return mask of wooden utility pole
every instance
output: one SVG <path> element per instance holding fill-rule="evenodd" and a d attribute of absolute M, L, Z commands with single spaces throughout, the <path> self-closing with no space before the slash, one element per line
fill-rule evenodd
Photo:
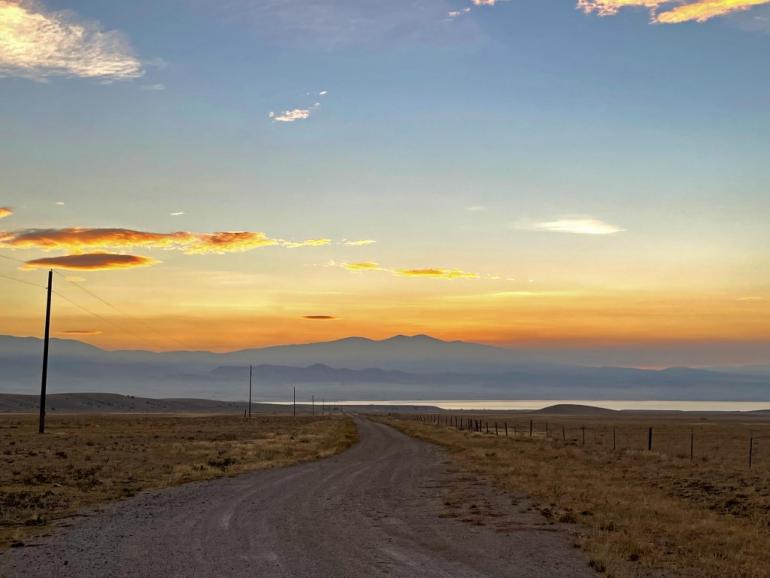
<path fill-rule="evenodd" d="M 45 429 L 46 398 L 48 363 L 50 330 L 51 302 L 53 271 L 49 269 L 48 276 L 47 297 L 44 341 L 43 360 L 41 386 L 39 414 L 39 433 L 44 433 Z"/>
<path fill-rule="evenodd" d="M 311 398 L 311 409 L 313 417 L 315 415 L 314 408 L 314 395 L 312 395 Z"/>
<path fill-rule="evenodd" d="M 249 367 L 249 398 L 248 413 L 248 417 L 251 418 L 252 414 L 252 381 L 253 367 L 251 364 Z"/>
<path fill-rule="evenodd" d="M 293 387 L 293 416 L 296 417 L 296 387 Z"/>

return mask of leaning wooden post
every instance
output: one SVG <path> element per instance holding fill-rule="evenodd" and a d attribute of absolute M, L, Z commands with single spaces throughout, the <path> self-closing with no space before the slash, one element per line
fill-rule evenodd
<path fill-rule="evenodd" d="M 45 323 L 44 342 L 43 359 L 39 413 L 39 433 L 44 433 L 45 429 L 46 401 L 47 378 L 48 368 L 49 347 L 50 333 L 51 301 L 53 270 L 49 270 L 48 275 L 48 280 Z"/>
<path fill-rule="evenodd" d="M 653 431 L 652 427 L 649 427 L 648 432 L 648 451 L 652 451 Z"/>
<path fill-rule="evenodd" d="M 508 429 L 507 422 L 504 422 L 505 436 L 506 437 L 508 437 Z"/>
<path fill-rule="evenodd" d="M 612 433 L 613 435 L 613 451 L 617 450 L 616 449 L 616 429 L 614 425 L 613 427 Z"/>
<path fill-rule="evenodd" d="M 753 456 L 753 432 L 750 432 L 749 443 L 748 465 L 750 470 L 752 468 Z"/>
<path fill-rule="evenodd" d="M 566 442 L 566 428 L 564 424 L 562 427 L 562 433 L 563 441 Z"/>

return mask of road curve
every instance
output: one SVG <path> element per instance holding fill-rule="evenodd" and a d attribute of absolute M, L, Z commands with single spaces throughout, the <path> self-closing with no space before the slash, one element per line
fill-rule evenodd
<path fill-rule="evenodd" d="M 477 576 L 568 577 L 593 576 L 581 554 L 570 546 L 564 529 L 548 523 L 521 502 L 495 491 L 472 476 L 451 470 L 442 449 L 406 436 L 384 425 L 356 417 L 361 442 L 342 454 L 325 460 L 141 494 L 89 516 L 73 519 L 72 524 L 24 548 L 10 550 L 0 560 L 0 574 L 9 578 L 29 576 L 119 576 L 208 577 L 239 576 L 354 577 Z"/>

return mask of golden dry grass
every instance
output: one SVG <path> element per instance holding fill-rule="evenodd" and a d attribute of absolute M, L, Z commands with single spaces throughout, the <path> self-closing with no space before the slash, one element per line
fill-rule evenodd
<path fill-rule="evenodd" d="M 461 431 L 451 426 L 422 423 L 409 418 L 388 417 L 386 421 L 409 434 L 446 446 L 459 467 L 490 477 L 494 483 L 514 494 L 526 493 L 535 499 L 544 515 L 558 521 L 576 523 L 576 544 L 588 551 L 593 568 L 612 576 L 770 577 L 770 474 L 767 440 L 752 471 L 746 465 L 747 437 L 746 423 L 717 420 L 708 436 L 701 431 L 699 451 L 701 458 L 689 461 L 689 433 L 693 424 L 688 421 L 654 417 L 614 418 L 562 418 L 549 421 L 549 437 L 545 436 L 544 418 L 538 416 L 534 436 L 529 438 L 529 418 L 497 415 L 476 417 L 490 423 L 492 433 L 497 420 L 499 435 Z M 629 437 L 623 449 L 611 450 L 612 427 Z M 646 451 L 648 425 L 654 426 L 654 451 Z M 770 432 L 768 423 L 753 422 L 751 426 L 760 435 Z M 505 438 L 502 423 L 508 420 L 510 437 Z M 586 425 L 586 446 L 582 445 L 582 425 Z M 514 420 L 520 435 L 512 437 Z M 741 457 L 727 459 L 733 451 Z M 724 460 L 713 458 L 723 454 Z"/>
<path fill-rule="evenodd" d="M 357 437 L 355 424 L 346 417 L 302 417 L 280 416 L 258 417 L 248 420 L 233 416 L 109 415 L 49 416 L 46 435 L 38 435 L 36 416 L 0 415 L 0 550 L 29 536 L 45 532 L 52 521 L 71 515 L 81 508 L 130 496 L 142 490 L 162 488 L 188 482 L 236 474 L 254 469 L 276 467 L 332 455 L 352 445 Z"/>

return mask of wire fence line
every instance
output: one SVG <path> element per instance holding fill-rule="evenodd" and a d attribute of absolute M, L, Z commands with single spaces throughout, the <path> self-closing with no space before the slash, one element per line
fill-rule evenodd
<path fill-rule="evenodd" d="M 513 440 L 538 440 L 546 442 L 582 448 L 588 451 L 649 452 L 699 464 L 708 463 L 728 466 L 770 469 L 770 421 L 747 423 L 720 421 L 693 424 L 677 423 L 665 423 L 659 416 L 648 424 L 640 423 L 638 416 L 635 423 L 617 421 L 581 422 L 579 418 L 545 420 L 532 418 L 492 418 L 454 414 L 415 414 L 411 419 L 430 425 L 447 427 L 474 434 Z"/>

